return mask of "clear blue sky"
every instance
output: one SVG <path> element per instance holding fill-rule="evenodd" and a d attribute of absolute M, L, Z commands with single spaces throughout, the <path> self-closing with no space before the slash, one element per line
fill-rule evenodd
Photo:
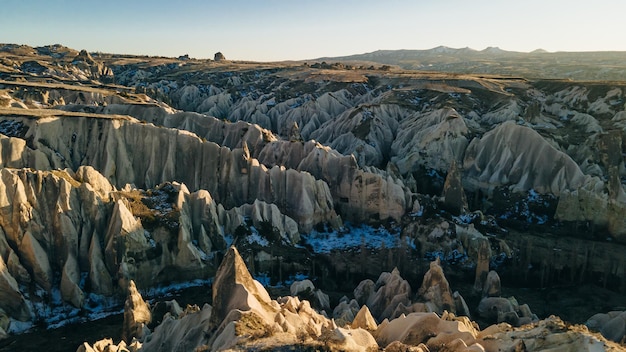
<path fill-rule="evenodd" d="M 76 49 L 117 53 L 175 56 L 187 53 L 195 58 L 208 58 L 220 50 L 229 59 L 265 61 L 310 59 L 318 57 L 357 54 L 383 49 L 426 49 L 442 45 L 456 48 L 469 47 L 480 50 L 492 45 L 506 50 L 529 51 L 540 48 L 550 51 L 626 50 L 626 0 L 596 0 L 592 1 L 570 0 L 378 0 L 256 0 L 190 0 L 186 1 L 146 0 L 0 0 L 0 42 L 24 44 L 35 46 L 59 43 Z"/>

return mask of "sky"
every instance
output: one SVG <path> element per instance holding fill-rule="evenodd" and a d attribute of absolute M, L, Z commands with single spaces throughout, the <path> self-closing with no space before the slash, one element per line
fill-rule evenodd
<path fill-rule="evenodd" d="M 366 53 L 378 50 L 413 49 L 428 49 L 442 45 L 454 48 L 468 47 L 479 50 L 492 46 L 507 50 L 528 52 L 539 48 L 550 51 L 626 51 L 625 26 L 626 0 L 524 0 L 303 0 L 110 0 L 104 1 L 82 0 L 0 0 L 0 42 L 40 46 L 58 43 L 78 50 L 83 49 L 94 52 L 167 56 L 174 57 L 188 53 L 192 58 L 210 58 L 220 50 L 227 59 L 263 61 L 298 60 Z"/>

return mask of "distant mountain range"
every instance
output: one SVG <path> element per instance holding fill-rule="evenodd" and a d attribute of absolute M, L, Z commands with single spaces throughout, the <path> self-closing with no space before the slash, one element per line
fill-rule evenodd
<path fill-rule="evenodd" d="M 457 73 L 517 76 L 532 79 L 563 79 L 601 81 L 626 81 L 626 52 L 548 52 L 542 49 L 538 49 L 528 53 L 503 50 L 497 47 L 489 47 L 480 51 L 466 47 L 457 49 L 442 46 L 426 50 L 380 50 L 369 53 L 338 57 L 326 57 L 315 59 L 319 61 L 370 64 L 379 64 L 397 66 L 403 69 Z"/>

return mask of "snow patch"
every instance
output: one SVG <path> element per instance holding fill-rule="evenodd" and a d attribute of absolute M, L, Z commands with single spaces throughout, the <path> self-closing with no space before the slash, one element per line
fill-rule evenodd
<path fill-rule="evenodd" d="M 366 225 L 354 226 L 347 223 L 342 229 L 329 232 L 324 232 L 312 231 L 310 234 L 302 236 L 306 244 L 312 247 L 314 252 L 319 253 L 330 253 L 336 250 L 344 250 L 354 248 L 359 248 L 363 245 L 368 248 L 378 249 L 382 247 L 391 248 L 396 248 L 402 245 L 402 240 L 399 235 L 400 229 L 396 227 L 390 230 L 382 226 L 378 227 L 374 227 Z M 416 248 L 411 239 L 405 237 L 405 244 L 412 248 Z"/>

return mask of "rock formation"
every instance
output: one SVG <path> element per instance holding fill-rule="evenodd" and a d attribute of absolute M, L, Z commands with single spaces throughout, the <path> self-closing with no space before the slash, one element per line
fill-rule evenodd
<path fill-rule="evenodd" d="M 373 331 L 377 330 L 378 326 L 369 309 L 366 305 L 363 305 L 354 318 L 351 324 L 351 328 L 361 328 L 369 331 Z"/>
<path fill-rule="evenodd" d="M 572 191 L 583 185 L 585 177 L 576 163 L 566 154 L 556 149 L 546 141 L 535 131 L 527 127 L 521 126 L 513 122 L 505 122 L 487 133 L 481 139 L 474 139 L 468 146 L 464 156 L 463 168 L 467 171 L 466 186 L 468 190 L 482 189 L 488 192 L 501 185 L 512 186 L 514 191 L 523 191 L 534 189 L 540 193 L 551 193 L 559 196 L 563 191 Z M 543 165 L 554 165 L 548 169 Z"/>
<path fill-rule="evenodd" d="M 150 333 L 146 326 L 151 322 L 152 318 L 150 309 L 136 288 L 135 283 L 131 280 L 128 287 L 128 294 L 124 308 L 124 320 L 122 332 L 122 340 L 123 340 L 130 344 L 134 338 L 136 338 L 141 341 Z"/>
<path fill-rule="evenodd" d="M 585 324 L 589 328 L 600 332 L 606 339 L 613 341 L 623 343 L 626 335 L 626 313 L 622 311 L 613 311 L 606 313 L 598 313 L 589 318 Z"/>
<path fill-rule="evenodd" d="M 455 311 L 455 305 L 451 290 L 446 278 L 440 265 L 439 258 L 431 263 L 429 271 L 425 275 L 421 286 L 418 292 L 418 296 L 432 304 L 429 307 L 431 310 L 440 314 L 445 310 L 454 313 Z"/>
<path fill-rule="evenodd" d="M 103 341 L 95 349 L 137 349 L 142 342 L 147 350 L 204 349 L 276 344 L 350 349 L 379 348 L 421 350 L 445 348 L 463 350 L 532 348 L 560 343 L 574 349 L 612 346 L 582 328 L 563 324 L 554 318 L 539 322 L 527 306 L 502 296 L 502 285 L 512 278 L 533 285 L 597 283 L 617 292 L 626 288 L 623 251 L 626 235 L 626 201 L 623 132 L 626 128 L 623 99 L 626 87 L 620 82 L 578 82 L 401 71 L 323 63 L 312 65 L 227 62 L 222 54 L 214 60 L 186 60 L 89 53 L 56 45 L 36 48 L 0 44 L 0 294 L 0 338 L 40 321 L 44 324 L 61 311 L 69 316 L 92 317 L 99 302 L 122 299 L 131 281 L 146 289 L 166 283 L 214 277 L 223 254 L 243 273 L 227 249 L 232 242 L 241 249 L 253 272 L 281 283 L 302 272 L 326 287 L 350 292 L 351 280 L 380 276 L 376 282 L 367 279 L 338 303 L 313 287 L 312 295 L 271 300 L 251 278 L 220 283 L 226 305 L 159 309 L 155 332 L 130 345 Z M 363 223 L 394 230 L 379 249 L 370 243 L 319 254 L 305 242 L 311 232 L 334 231 L 343 246 L 343 225 L 350 229 Z M 473 276 L 475 301 L 470 310 L 461 293 L 452 291 L 443 270 L 458 280 Z M 501 323 L 481 332 L 467 320 L 471 313 L 482 324 L 505 322 L 528 326 L 513 329 Z M 618 340 L 622 322 L 611 317 L 612 324 L 599 330 Z M 410 288 L 418 289 L 427 261 L 435 260 L 415 295 Z M 424 330 L 422 319 L 443 333 Z"/>
<path fill-rule="evenodd" d="M 77 308 L 83 308 L 89 293 L 109 296 L 125 290 L 131 280 L 145 287 L 167 281 L 206 277 L 216 270 L 211 260 L 214 254 L 226 248 L 225 236 L 232 233 L 248 219 L 259 229 L 270 226 L 261 236 L 267 236 L 267 241 L 276 241 L 291 244 L 300 240 L 296 223 L 273 206 L 260 201 L 227 211 L 204 190 L 192 193 L 182 184 L 165 184 L 148 191 L 129 189 L 119 191 L 94 169 L 88 166 L 79 168 L 76 173 L 69 171 L 38 171 L 4 168 L 0 170 L 0 186 L 3 211 L 0 221 L 0 254 L 4 287 L 3 291 L 7 298 L 0 306 L 11 318 L 28 321 L 32 319 L 29 304 L 19 284 L 35 283 L 48 292 L 58 285 L 62 299 Z M 82 277 L 90 283 L 86 287 Z"/>
<path fill-rule="evenodd" d="M 443 189 L 443 201 L 442 207 L 447 210 L 456 215 L 464 213 L 469 209 L 465 192 L 462 185 L 461 174 L 456 165 L 456 161 L 452 161 L 451 165 L 446 178 Z"/>
<path fill-rule="evenodd" d="M 297 296 L 303 299 L 310 301 L 313 307 L 320 311 L 330 311 L 330 305 L 329 296 L 320 290 L 316 288 L 310 280 L 306 279 L 301 281 L 295 281 L 290 287 L 290 292 L 292 296 Z"/>
<path fill-rule="evenodd" d="M 427 351 L 432 349 L 458 351 L 489 351 L 525 349 L 532 351 L 560 346 L 572 350 L 590 351 L 599 348 L 609 351 L 619 351 L 618 346 L 590 332 L 584 327 L 565 324 L 554 316 L 521 328 L 514 328 L 504 323 L 491 326 L 481 331 L 468 317 L 458 317 L 451 313 L 412 313 L 376 324 L 366 305 L 361 308 L 349 328 L 338 328 L 332 321 L 314 311 L 307 300 L 300 301 L 297 297 L 288 297 L 272 300 L 262 286 L 252 278 L 237 250 L 232 246 L 221 263 L 213 285 L 213 301 L 216 308 L 206 305 L 201 309 L 197 307 L 189 308 L 175 317 L 169 313 L 164 314 L 163 321 L 152 333 L 144 337 L 143 342 L 135 341 L 131 345 L 133 351 L 218 350 L 235 350 L 297 348 L 321 348 L 333 351 L 375 351 L 381 348 L 390 351 L 400 350 Z M 116 345 L 108 338 L 91 346 L 85 343 L 77 350 L 103 352 L 111 348 L 118 350 L 127 346 L 124 342 Z M 391 283 L 390 278 L 399 273 L 387 273 L 384 277 Z M 297 284 L 294 289 L 301 286 L 311 287 L 306 284 Z M 140 295 L 130 294 L 141 302 Z M 127 315 L 130 308 L 129 303 L 125 310 Z"/>
<path fill-rule="evenodd" d="M 214 61 L 222 61 L 226 60 L 225 56 L 220 52 L 216 52 L 218 53 L 215 53 L 214 57 Z"/>

